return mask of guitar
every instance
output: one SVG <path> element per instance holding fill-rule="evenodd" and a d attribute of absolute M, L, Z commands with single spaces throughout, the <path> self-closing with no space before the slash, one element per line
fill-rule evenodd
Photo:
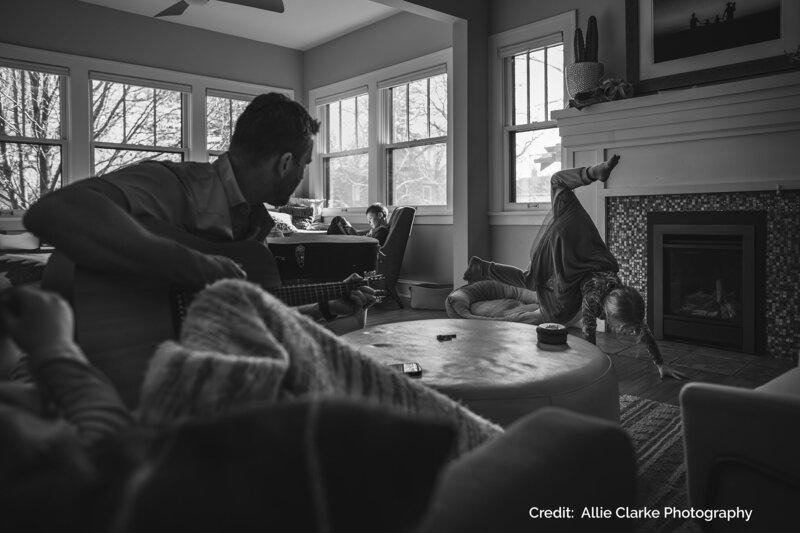
<path fill-rule="evenodd" d="M 177 338 L 186 310 L 194 292 L 161 280 L 101 272 L 75 264 L 57 250 L 48 261 L 42 280 L 42 287 L 59 293 L 71 303 L 75 319 L 76 340 L 91 363 L 105 373 L 111 380 L 128 406 L 135 409 L 148 362 L 158 344 L 166 340 Z M 295 306 L 346 297 L 353 290 L 363 286 L 380 287 L 383 276 L 368 274 L 361 280 L 343 282 L 306 283 L 280 285 L 274 258 L 265 245 L 255 241 L 242 241 L 227 243 L 212 243 L 189 239 L 189 245 L 205 253 L 226 256 L 243 266 L 248 280 L 258 284 L 288 305 Z"/>

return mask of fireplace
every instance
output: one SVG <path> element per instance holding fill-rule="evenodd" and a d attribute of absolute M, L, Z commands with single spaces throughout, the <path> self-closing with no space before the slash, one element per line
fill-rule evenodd
<path fill-rule="evenodd" d="M 660 212 L 647 214 L 648 246 L 648 311 L 654 334 L 658 340 L 677 340 L 749 353 L 765 353 L 765 244 L 766 213 L 753 211 L 722 212 Z"/>

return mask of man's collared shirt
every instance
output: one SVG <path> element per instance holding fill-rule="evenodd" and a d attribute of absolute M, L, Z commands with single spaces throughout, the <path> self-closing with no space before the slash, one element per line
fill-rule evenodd
<path fill-rule="evenodd" d="M 129 212 L 137 219 L 155 219 L 203 238 L 215 241 L 230 241 L 250 239 L 263 241 L 275 224 L 263 204 L 253 208 L 247 203 L 239 187 L 226 152 L 213 163 L 196 163 L 146 162 L 126 167 L 101 178 L 116 187 L 126 197 Z"/>

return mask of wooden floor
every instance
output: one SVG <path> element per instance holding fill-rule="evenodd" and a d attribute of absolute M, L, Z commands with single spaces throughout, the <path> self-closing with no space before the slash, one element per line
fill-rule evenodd
<path fill-rule="evenodd" d="M 668 341 L 659 342 L 664 359 L 677 369 L 688 375 L 690 381 L 717 383 L 748 388 L 753 388 L 770 380 L 796 365 L 794 362 Z M 633 339 L 599 332 L 596 344 L 611 357 L 618 377 L 620 394 L 629 394 L 666 403 L 677 405 L 680 389 L 687 381 L 661 380 L 644 345 L 634 343 Z M 419 310 L 411 309 L 408 300 L 404 301 L 405 309 L 400 309 L 395 302 L 388 299 L 370 309 L 367 318 L 367 326 L 404 321 L 443 318 L 447 318 L 445 311 Z M 575 329 L 569 333 L 579 334 L 579 330 Z"/>

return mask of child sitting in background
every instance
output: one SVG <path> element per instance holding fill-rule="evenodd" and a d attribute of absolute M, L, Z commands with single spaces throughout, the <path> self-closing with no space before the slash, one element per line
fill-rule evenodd
<path fill-rule="evenodd" d="M 365 236 L 377 239 L 382 247 L 385 242 L 389 232 L 388 219 L 389 214 L 387 207 L 380 203 L 374 203 L 367 208 L 366 212 L 367 220 L 370 226 L 370 230 L 365 235 Z M 344 217 L 336 216 L 332 220 L 327 232 L 330 235 L 360 235 L 352 226 Z"/>

